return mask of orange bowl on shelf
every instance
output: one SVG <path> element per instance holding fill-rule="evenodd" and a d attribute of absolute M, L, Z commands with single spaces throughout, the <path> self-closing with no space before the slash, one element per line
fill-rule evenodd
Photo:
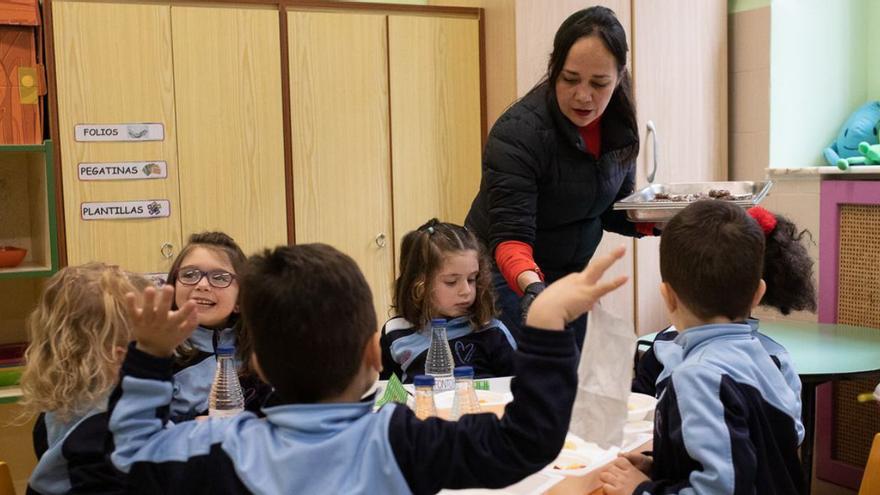
<path fill-rule="evenodd" d="M 9 246 L 0 246 L 0 268 L 10 268 L 18 266 L 24 259 L 27 253 L 26 249 Z"/>

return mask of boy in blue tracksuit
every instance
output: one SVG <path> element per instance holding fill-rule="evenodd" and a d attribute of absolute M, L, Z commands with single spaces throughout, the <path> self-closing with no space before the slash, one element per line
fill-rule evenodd
<path fill-rule="evenodd" d="M 406 406 L 390 405 L 372 414 L 372 400 L 359 401 L 375 381 L 382 363 L 370 290 L 352 259 L 327 245 L 284 246 L 251 258 L 240 280 L 242 314 L 254 340 L 254 368 L 275 388 L 274 406 L 264 408 L 265 420 L 245 411 L 236 417 L 184 423 L 165 428 L 172 393 L 172 351 L 195 327 L 192 302 L 170 312 L 171 290 L 146 289 L 141 305 L 129 296 L 135 337 L 124 362 L 121 382 L 111 398 L 110 428 L 116 448 L 111 457 L 117 467 L 128 474 L 132 491 L 147 493 L 433 493 L 443 488 L 498 487 L 509 485 L 542 468 L 557 455 L 564 442 L 576 389 L 577 351 L 573 334 L 563 331 L 565 324 L 589 309 L 598 298 L 626 282 L 623 277 L 607 282 L 600 281 L 603 271 L 623 255 L 623 248 L 593 261 L 585 271 L 568 277 L 549 287 L 532 305 L 521 343 L 514 359 L 519 376 L 511 384 L 514 399 L 501 420 L 491 413 L 466 416 L 456 423 L 438 419 L 418 420 Z"/>
<path fill-rule="evenodd" d="M 658 402 L 655 413 L 653 457 L 633 453 L 619 458 L 601 477 L 606 495 L 688 493 L 719 495 L 749 493 L 772 494 L 804 494 L 805 486 L 797 450 L 805 432 L 801 420 L 800 399 L 746 319 L 752 309 L 762 299 L 766 283 L 761 279 L 765 238 L 760 226 L 739 207 L 719 200 L 697 201 L 675 216 L 662 232 L 660 254 L 662 283 L 660 291 L 674 326 L 681 330 L 671 346 L 656 354 L 664 369 L 657 380 Z"/>

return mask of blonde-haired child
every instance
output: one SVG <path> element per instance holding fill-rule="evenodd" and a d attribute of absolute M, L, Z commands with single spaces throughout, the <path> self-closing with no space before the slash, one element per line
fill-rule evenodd
<path fill-rule="evenodd" d="M 108 417 L 106 412 L 108 396 L 118 381 L 120 365 L 131 336 L 130 322 L 125 307 L 125 294 L 134 290 L 141 290 L 150 284 L 145 279 L 125 273 L 120 268 L 100 263 L 90 263 L 85 265 L 64 268 L 49 279 L 37 307 L 29 317 L 28 328 L 30 343 L 25 355 L 26 363 L 21 382 L 23 397 L 20 403 L 28 415 L 39 414 L 34 429 L 34 449 L 39 461 L 29 481 L 28 493 L 55 494 L 74 492 L 104 493 L 124 491 L 124 477 L 112 465 L 105 453 Z"/>

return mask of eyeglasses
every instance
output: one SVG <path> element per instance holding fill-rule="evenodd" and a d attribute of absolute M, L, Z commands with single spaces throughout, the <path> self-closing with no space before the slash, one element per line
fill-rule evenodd
<path fill-rule="evenodd" d="M 195 285 L 199 283 L 203 277 L 207 277 L 208 283 L 215 288 L 224 288 L 229 287 L 236 277 L 234 274 L 224 270 L 213 270 L 205 272 L 195 267 L 186 267 L 179 270 L 177 280 L 184 285 Z"/>

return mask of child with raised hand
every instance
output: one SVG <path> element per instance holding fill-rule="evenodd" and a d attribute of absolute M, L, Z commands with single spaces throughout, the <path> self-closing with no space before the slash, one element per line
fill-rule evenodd
<path fill-rule="evenodd" d="M 799 396 L 745 318 L 765 295 L 764 268 L 765 232 L 742 208 L 723 201 L 699 201 L 686 207 L 667 224 L 661 237 L 660 264 L 662 281 L 660 292 L 672 322 L 680 332 L 673 342 L 681 351 L 663 362 L 665 379 L 658 380 L 652 458 L 638 453 L 619 457 L 609 469 L 600 475 L 606 495 L 678 493 L 716 494 L 751 493 L 800 494 L 806 489 L 797 451 L 804 434 Z"/>
<path fill-rule="evenodd" d="M 417 229 L 406 234 L 401 242 L 400 274 L 396 281 L 394 291 L 394 308 L 398 314 L 384 324 L 380 343 L 383 363 L 382 379 L 388 379 L 394 373 L 405 383 L 410 383 L 416 375 L 425 374 L 425 362 L 431 339 L 431 319 L 441 318 L 447 320 L 447 335 L 455 366 L 472 366 L 477 378 L 513 375 L 512 356 L 516 343 L 503 323 L 494 318 L 494 297 L 491 285 L 490 262 L 473 233 L 460 226 L 432 219 Z"/>
<path fill-rule="evenodd" d="M 784 315 L 788 315 L 792 310 L 816 311 L 816 288 L 813 279 L 813 262 L 803 242 L 806 231 L 799 230 L 795 224 L 784 216 L 775 214 L 761 207 L 753 207 L 746 211 L 758 224 L 765 235 L 765 246 L 762 277 L 766 284 L 766 290 L 759 304 L 765 307 L 774 308 Z M 678 333 L 673 325 L 656 335 L 654 343 L 639 360 L 631 391 L 655 396 L 658 381 L 668 378 L 668 373 L 664 373 L 664 362 L 678 362 L 681 348 L 673 342 Z M 753 334 L 771 355 L 792 389 L 800 397 L 801 383 L 788 354 L 783 346 L 759 331 L 759 320 L 750 316 L 746 320 L 753 330 Z"/>
<path fill-rule="evenodd" d="M 408 407 L 390 403 L 374 414 L 371 403 L 360 399 L 373 386 L 382 365 L 371 290 L 352 259 L 327 245 L 307 244 L 280 247 L 251 258 L 241 279 L 242 312 L 254 342 L 253 366 L 274 388 L 280 404 L 264 408 L 266 419 L 258 419 L 251 413 L 168 426 L 163 415 L 172 399 L 172 352 L 193 328 L 194 302 L 187 302 L 179 311 L 170 310 L 172 289 L 146 290 L 143 305 L 130 298 L 136 344 L 131 345 L 123 366 L 122 380 L 112 396 L 110 426 L 116 448 L 112 455 L 114 464 L 129 475 L 132 488 L 147 493 L 434 493 L 443 488 L 505 487 L 542 468 L 557 456 L 564 442 L 576 391 L 578 353 L 573 333 L 564 331 L 564 325 L 589 309 L 603 295 L 624 284 L 626 277 L 602 281 L 603 272 L 623 255 L 624 248 L 594 259 L 583 272 L 569 275 L 547 288 L 532 306 L 514 358 L 516 369 L 529 370 L 511 383 L 514 398 L 502 420 L 492 413 L 469 415 L 454 423 L 436 418 L 419 421 Z"/>
<path fill-rule="evenodd" d="M 34 448 L 38 461 L 28 483 L 28 494 L 105 493 L 123 493 L 125 489 L 125 476 L 113 467 L 105 451 L 108 429 L 107 399 L 118 379 L 120 366 L 130 339 L 130 325 L 125 307 L 125 294 L 146 287 L 149 283 L 143 278 L 125 273 L 117 267 L 98 263 L 63 268 L 48 280 L 37 307 L 30 316 L 27 324 L 30 343 L 25 355 L 26 364 L 21 379 L 22 398 L 20 402 L 26 416 L 39 414 L 34 427 Z"/>
<path fill-rule="evenodd" d="M 207 413 L 208 397 L 216 368 L 216 349 L 222 346 L 235 346 L 246 403 L 246 409 L 258 411 L 269 391 L 250 369 L 248 362 L 251 346 L 243 328 L 240 316 L 238 273 L 247 258 L 236 242 L 223 232 L 204 232 L 193 234 L 172 264 L 166 283 L 175 290 L 172 308 L 177 309 L 189 300 L 195 304 L 199 327 L 176 349 L 174 395 L 171 407 L 171 419 L 176 422 L 188 420 Z"/>

